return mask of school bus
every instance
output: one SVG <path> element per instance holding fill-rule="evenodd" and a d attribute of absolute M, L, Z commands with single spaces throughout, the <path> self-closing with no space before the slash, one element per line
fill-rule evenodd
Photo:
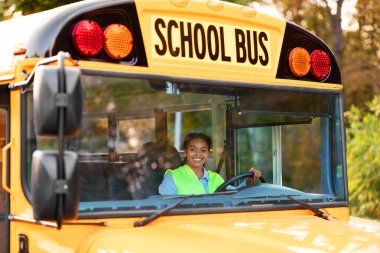
<path fill-rule="evenodd" d="M 80 2 L 1 23 L 0 104 L 1 164 L 0 217 L 0 252 L 240 252 L 253 250 L 260 252 L 380 252 L 380 227 L 378 222 L 350 217 L 343 112 L 343 89 L 339 68 L 333 54 L 326 44 L 314 35 L 294 23 L 264 14 L 253 8 L 212 0 L 126 0 L 106 1 L 95 0 Z M 183 138 L 188 132 L 203 132 L 212 138 L 212 147 L 205 169 L 219 173 L 225 181 L 216 191 L 190 195 L 160 195 L 158 189 L 166 170 L 177 168 L 184 157 Z M 251 186 L 231 188 L 252 175 L 248 171 L 253 165 L 262 172 L 262 179 Z"/>

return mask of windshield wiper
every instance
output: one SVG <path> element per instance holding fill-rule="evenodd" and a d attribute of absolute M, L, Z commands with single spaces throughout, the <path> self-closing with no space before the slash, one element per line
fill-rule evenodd
<path fill-rule="evenodd" d="M 201 197 L 209 196 L 233 194 L 239 191 L 233 191 L 228 191 L 215 193 L 205 194 L 200 194 L 184 195 L 166 196 L 161 198 L 162 200 L 173 199 L 179 199 L 181 200 L 177 202 L 151 215 L 140 221 L 136 221 L 134 224 L 134 227 L 138 227 L 143 226 L 153 221 L 161 216 L 179 205 L 186 200 L 190 198 Z"/>
<path fill-rule="evenodd" d="M 298 204 L 306 209 L 307 209 L 313 212 L 315 216 L 317 216 L 327 220 L 329 220 L 333 217 L 316 208 L 311 205 L 301 201 L 295 199 L 289 195 L 283 195 L 283 197 L 285 197 L 289 199 Z"/>
<path fill-rule="evenodd" d="M 155 213 L 154 213 L 151 215 L 140 221 L 136 221 L 134 224 L 134 227 L 138 227 L 143 226 L 153 221 L 161 216 L 172 209 L 176 207 L 186 200 L 196 195 L 187 195 L 185 196 L 181 196 L 181 200 Z"/>
<path fill-rule="evenodd" d="M 237 199 L 256 198 L 275 198 L 284 197 L 290 200 L 304 208 L 309 210 L 313 212 L 315 216 L 317 216 L 327 220 L 329 220 L 333 217 L 318 209 L 304 202 L 294 199 L 293 196 L 299 196 L 299 194 L 290 194 L 288 195 L 284 194 L 280 194 L 278 195 L 274 195 L 254 196 L 240 196 L 232 197 L 232 199 Z"/>

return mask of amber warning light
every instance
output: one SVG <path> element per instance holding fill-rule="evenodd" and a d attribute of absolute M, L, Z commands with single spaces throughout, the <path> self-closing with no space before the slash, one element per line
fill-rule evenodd
<path fill-rule="evenodd" d="M 114 59 L 122 59 L 126 57 L 131 53 L 133 46 L 133 37 L 129 29 L 125 26 L 121 24 L 112 24 L 108 26 L 103 30 L 97 22 L 90 20 L 84 20 L 77 23 L 74 27 L 72 34 L 72 40 L 75 47 L 78 52 L 82 55 L 89 57 L 94 56 L 99 53 L 103 48 L 108 56 Z"/>
<path fill-rule="evenodd" d="M 329 74 L 331 70 L 331 62 L 330 58 L 327 53 L 322 50 L 314 50 L 311 54 L 304 48 L 300 47 L 296 47 L 290 52 L 288 60 L 289 67 L 293 75 L 297 77 L 301 77 L 306 76 L 310 71 L 313 76 L 319 80 L 325 79 Z"/>

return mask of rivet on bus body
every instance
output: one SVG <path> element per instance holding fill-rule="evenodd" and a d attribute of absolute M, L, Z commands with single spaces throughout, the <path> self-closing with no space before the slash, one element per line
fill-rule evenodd
<path fill-rule="evenodd" d="M 243 7 L 241 10 L 241 11 L 243 14 L 244 15 L 247 17 L 251 18 L 255 18 L 257 14 L 256 10 L 253 9 L 249 7 Z"/>
<path fill-rule="evenodd" d="M 222 1 L 214 0 L 209 1 L 207 2 L 207 6 L 211 9 L 217 11 L 222 11 L 224 8 L 224 3 L 220 2 Z"/>
<path fill-rule="evenodd" d="M 187 4 L 188 6 L 189 0 L 171 0 L 171 3 L 177 7 L 185 7 Z"/>

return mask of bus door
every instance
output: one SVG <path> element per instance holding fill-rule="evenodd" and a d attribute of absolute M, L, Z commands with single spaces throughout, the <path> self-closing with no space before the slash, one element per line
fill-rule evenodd
<path fill-rule="evenodd" d="M 9 195 L 2 185 L 0 188 L 0 249 L 0 253 L 4 253 L 9 251 L 9 224 L 8 220 L 9 208 Z M 9 139 L 9 110 L 8 112 L 9 104 L 9 94 L 8 90 L 4 89 L 0 89 L 0 147 L 3 148 L 8 143 Z M 3 181 L 3 162 L 2 155 L 0 155 L 0 183 L 4 182 Z M 7 178 L 4 180 L 9 187 L 9 166 L 4 166 L 8 169 L 5 174 Z"/>

